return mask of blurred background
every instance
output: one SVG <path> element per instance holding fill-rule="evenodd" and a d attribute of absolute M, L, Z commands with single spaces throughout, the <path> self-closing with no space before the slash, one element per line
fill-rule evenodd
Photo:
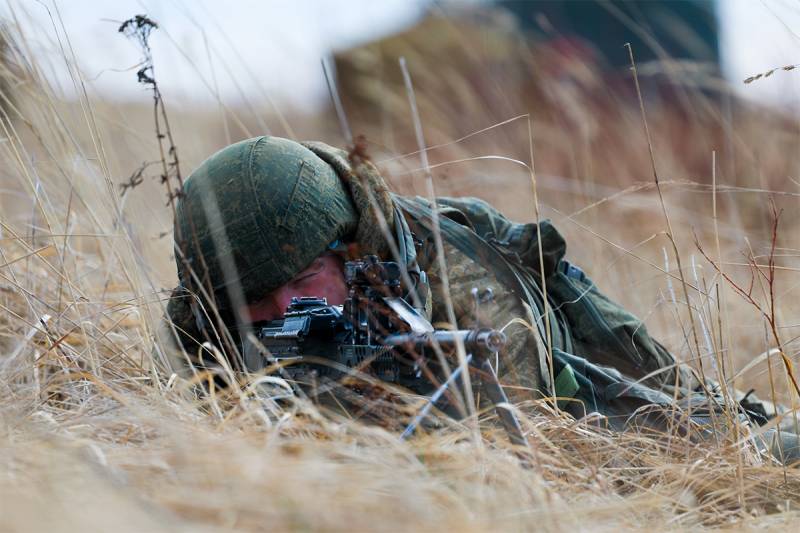
<path fill-rule="evenodd" d="M 263 133 L 347 145 L 340 118 L 334 109 L 320 62 L 327 62 L 352 134 L 366 136 L 368 152 L 398 192 L 424 195 L 424 179 L 399 59 L 405 57 L 414 86 L 437 194 L 480 196 L 516 220 L 536 220 L 530 171 L 532 147 L 541 217 L 552 219 L 568 239 L 568 256 L 587 271 L 604 291 L 633 310 L 682 358 L 695 361 L 697 350 L 688 339 L 689 310 L 675 278 L 677 266 L 660 202 L 625 43 L 630 43 L 636 60 L 664 200 L 687 280 L 696 288 L 689 297 L 694 320 L 706 330 L 698 353 L 707 358 L 719 347 L 740 369 L 766 348 L 764 311 L 772 308 L 787 354 L 795 357 L 798 326 L 796 287 L 800 138 L 797 120 L 800 4 L 789 0 L 595 0 L 577 1 L 519 0 L 451 1 L 407 0 L 227 1 L 12 1 L 0 9 L 6 28 L 5 109 L 15 132 L 28 148 L 18 156 L 33 170 L 23 180 L 16 170 L 0 170 L 0 204 L 5 222 L 33 239 L 43 225 L 32 196 L 69 213 L 64 224 L 76 234 L 73 244 L 90 253 L 100 238 L 125 234 L 133 243 L 146 288 L 156 294 L 176 283 L 171 247 L 171 213 L 156 169 L 145 166 L 138 186 L 123 189 L 144 165 L 158 158 L 151 90 L 136 82 L 143 50 L 117 31 L 124 20 L 143 13 L 159 24 L 150 41 L 155 76 L 162 92 L 184 177 L 209 154 L 232 142 Z M 749 263 L 767 265 L 773 240 L 773 203 L 783 212 L 775 244 L 775 291 Z M 766 364 L 748 370 L 747 381 L 766 391 Z M 746 292 L 744 298 L 720 278 L 719 268 Z"/>
<path fill-rule="evenodd" d="M 462 16 L 470 12 L 503 12 L 505 31 L 524 33 L 532 46 L 581 41 L 584 48 L 614 67 L 626 67 L 629 61 L 621 43 L 631 42 L 642 61 L 667 58 L 715 64 L 742 97 L 780 103 L 797 102 L 797 77 L 776 77 L 772 82 L 745 88 L 739 82 L 757 72 L 796 62 L 800 8 L 793 0 L 673 0 L 658 1 L 580 0 L 386 0 L 379 2 L 360 0 L 233 1 L 224 3 L 206 0 L 133 1 L 71 0 L 67 2 L 31 1 L 13 2 L 0 8 L 0 14 L 27 33 L 31 52 L 38 61 L 48 64 L 48 73 L 68 95 L 72 89 L 70 79 L 64 67 L 54 26 L 63 25 L 88 85 L 102 98 L 117 101 L 142 101 L 142 92 L 124 72 L 140 60 L 137 48 L 113 35 L 120 23 L 136 13 L 146 13 L 162 26 L 152 39 L 158 62 L 160 83 L 173 100 L 172 106 L 224 101 L 232 105 L 269 96 L 274 102 L 304 109 L 326 106 L 328 94 L 319 64 L 320 58 L 421 28 L 424 21 L 439 16 Z M 485 24 L 483 36 L 488 39 L 493 29 Z M 492 73 L 502 79 L 502 68 Z"/>

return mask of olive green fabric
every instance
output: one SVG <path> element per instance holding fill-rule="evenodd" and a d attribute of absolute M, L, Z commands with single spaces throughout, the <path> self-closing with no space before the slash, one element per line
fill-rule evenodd
<path fill-rule="evenodd" d="M 575 398 L 575 412 L 598 411 L 618 419 L 614 421 L 621 427 L 635 409 L 648 404 L 668 406 L 672 401 L 676 378 L 681 398 L 697 390 L 699 384 L 688 367 L 679 365 L 668 351 L 650 337 L 642 322 L 601 293 L 584 273 L 564 260 L 566 245 L 564 239 L 547 220 L 538 225 L 513 223 L 486 202 L 475 198 L 437 198 L 443 239 L 456 247 L 473 261 L 489 270 L 531 310 L 540 339 L 546 339 L 549 333 L 553 355 L 553 377 L 572 375 L 571 379 L 561 379 L 564 390 L 550 388 L 549 364 L 545 350 L 532 354 L 530 360 L 537 359 L 542 393 Z M 396 202 L 424 229 L 432 226 L 430 203 L 424 199 L 395 197 Z M 545 296 L 540 289 L 540 266 L 543 262 L 546 280 L 550 331 L 545 330 Z M 538 260 L 540 243 L 543 261 Z"/>
<path fill-rule="evenodd" d="M 356 154 L 349 154 L 343 150 L 335 148 L 321 142 L 304 142 L 302 144 L 331 166 L 343 182 L 347 185 L 359 216 L 358 222 L 353 241 L 360 245 L 359 254 L 373 254 L 386 257 L 390 254 L 385 235 L 381 228 L 384 222 L 386 231 L 395 230 L 394 206 L 389 190 L 383 178 L 377 169 L 371 162 Z"/>
<path fill-rule="evenodd" d="M 230 145 L 208 158 L 186 180 L 177 207 L 175 232 L 176 258 L 180 280 L 184 287 L 193 287 L 189 269 L 222 301 L 226 301 L 229 288 L 240 286 L 246 301 L 255 301 L 288 281 L 321 254 L 332 241 L 343 238 L 356 230 L 358 216 L 347 189 L 331 166 L 297 142 L 276 137 L 262 136 Z"/>

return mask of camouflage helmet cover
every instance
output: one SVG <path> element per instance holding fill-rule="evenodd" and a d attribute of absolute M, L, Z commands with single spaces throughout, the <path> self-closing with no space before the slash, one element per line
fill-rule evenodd
<path fill-rule="evenodd" d="M 358 222 L 358 215 L 345 185 L 330 165 L 299 143 L 278 137 L 262 136 L 233 144 L 217 152 L 200 165 L 187 179 L 177 206 L 175 230 L 176 261 L 182 286 L 191 287 L 189 268 L 225 302 L 225 288 L 239 283 L 247 301 L 254 301 L 287 282 L 322 253 L 331 242 L 352 234 Z"/>

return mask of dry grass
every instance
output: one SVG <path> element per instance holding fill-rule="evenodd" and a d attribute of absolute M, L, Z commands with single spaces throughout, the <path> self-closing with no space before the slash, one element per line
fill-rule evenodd
<path fill-rule="evenodd" d="M 678 436 L 608 432 L 587 420 L 578 422 L 535 405 L 517 406 L 535 449 L 534 468 L 522 469 L 486 413 L 479 445 L 474 443 L 467 427 L 450 420 L 442 430 L 402 443 L 394 430 L 326 413 L 301 402 L 280 408 L 246 388 L 241 391 L 208 390 L 174 374 L 163 352 L 169 348 L 159 321 L 174 272 L 169 255 L 169 218 L 160 187 L 148 180 L 121 198 L 119 187 L 142 161 L 153 159 L 155 141 L 141 108 L 105 105 L 94 100 L 64 103 L 30 67 L 11 73 L 17 98 L 3 121 L 0 258 L 0 505 L 3 530 L 476 530 L 675 529 L 709 527 L 784 529 L 800 517 L 800 483 L 795 472 L 757 454 L 748 442 L 691 442 Z M 542 102 L 503 93 L 504 106 L 533 111 L 539 196 L 570 242 L 570 255 L 615 297 L 639 313 L 684 360 L 695 358 L 695 347 L 685 344 L 686 305 L 672 299 L 664 269 L 674 272 L 674 257 L 664 267 L 665 227 L 652 183 L 636 100 L 617 93 L 588 97 L 590 86 L 560 92 L 544 85 Z M 797 128 L 771 113 L 737 106 L 724 118 L 677 109 L 670 100 L 647 109 L 667 201 L 684 265 L 705 264 L 693 284 L 714 287 L 720 279 L 693 246 L 692 228 L 716 258 L 712 211 L 711 149 L 718 152 L 719 237 L 724 269 L 745 284 L 751 270 L 739 253 L 751 249 L 761 264 L 770 246 L 769 196 L 785 208 L 794 206 Z M 526 121 L 516 120 L 430 153 L 439 192 L 481 194 L 518 218 L 532 218 L 528 173 L 505 160 L 487 159 L 447 165 L 443 163 L 489 155 L 525 160 L 528 148 Z M 775 343 L 764 335 L 764 318 L 723 284 L 721 303 L 695 290 L 689 297 L 704 316 L 717 352 L 733 362 L 728 377 Z M 438 92 L 420 88 L 422 66 L 410 61 L 430 144 L 445 143 L 512 117 L 478 97 L 480 80 L 449 73 L 448 84 L 474 99 L 469 116 Z M 795 358 L 797 216 L 787 209 L 778 241 L 775 317 L 787 356 Z M 180 113 L 171 118 L 186 169 L 226 142 L 221 134 L 197 136 L 198 129 L 222 129 L 216 116 Z M 415 156 L 383 163 L 399 190 L 415 191 Z M 396 112 L 386 153 L 413 152 L 407 113 Z M 762 360 L 739 379 L 769 396 L 766 366 Z M 335 121 L 293 123 L 298 130 L 335 131 Z M 779 397 L 791 399 L 782 367 L 773 363 Z M 374 131 L 354 118 L 355 128 L 378 140 L 387 130 Z M 757 276 L 755 297 L 763 301 Z"/>

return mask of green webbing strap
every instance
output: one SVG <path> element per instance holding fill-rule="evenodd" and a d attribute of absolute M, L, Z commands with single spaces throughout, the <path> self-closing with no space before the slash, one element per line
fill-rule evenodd
<path fill-rule="evenodd" d="M 566 364 L 562 370 L 560 371 L 555 379 L 555 392 L 557 397 L 560 398 L 557 402 L 559 407 L 563 409 L 569 403 L 569 399 L 574 398 L 580 388 L 571 365 Z"/>

